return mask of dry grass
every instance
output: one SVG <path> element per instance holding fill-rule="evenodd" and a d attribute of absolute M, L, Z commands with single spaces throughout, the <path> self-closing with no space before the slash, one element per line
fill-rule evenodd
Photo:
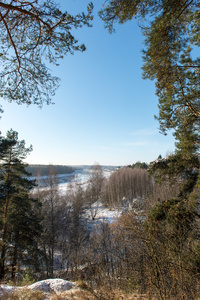
<path fill-rule="evenodd" d="M 48 300 L 46 299 L 53 300 L 147 300 L 150 298 L 146 296 L 148 295 L 140 295 L 136 293 L 130 294 L 124 294 L 119 292 L 121 291 L 110 292 L 102 290 L 97 292 L 95 291 L 90 291 L 84 288 L 84 290 L 83 290 L 79 288 L 74 289 L 60 293 L 54 294 L 44 294 L 43 292 L 39 291 L 34 291 L 27 288 L 24 288 L 17 291 L 2 296 L 1 300 Z"/>
<path fill-rule="evenodd" d="M 126 294 L 119 290 L 110 291 L 103 287 L 103 288 L 97 290 L 93 290 L 88 284 L 83 281 L 78 280 L 75 288 L 66 291 L 55 293 L 45 293 L 41 291 L 37 290 L 32 290 L 27 287 L 21 287 L 14 291 L 9 293 L 4 294 L 4 296 L 0 296 L 0 300 L 151 300 L 156 300 L 152 297 L 149 297 L 149 295 L 144 295 L 136 293 Z"/>
<path fill-rule="evenodd" d="M 102 290 L 100 290 L 97 295 L 99 296 L 95 299 L 102 300 L 149 300 L 149 299 L 148 295 L 144 295 L 136 293 L 126 294 L 118 290 L 117 290 L 110 292 Z M 153 300 L 153 299 L 154 298 L 150 299 Z"/>
<path fill-rule="evenodd" d="M 147 294 L 142 294 L 136 293 L 126 294 L 120 291 L 121 290 L 109 291 L 102 289 L 97 291 L 93 291 L 88 285 L 83 282 L 79 282 L 76 288 L 64 292 L 56 293 L 52 293 L 46 294 L 40 291 L 32 290 L 26 287 L 18 289 L 14 292 L 5 294 L 4 296 L 0 296 L 0 300 L 156 300 L 157 298 L 152 297 Z M 200 298 L 196 299 L 200 300 Z"/>
<path fill-rule="evenodd" d="M 2 295 L 1 298 L 3 300 L 43 300 L 47 299 L 45 294 L 43 292 L 34 290 L 29 290 L 31 289 L 24 287 L 26 288 L 19 289 L 13 292 L 9 293 L 5 293 L 3 297 Z"/>

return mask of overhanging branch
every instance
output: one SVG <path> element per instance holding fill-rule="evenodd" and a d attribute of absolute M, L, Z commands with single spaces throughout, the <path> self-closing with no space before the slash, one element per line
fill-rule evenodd
<path fill-rule="evenodd" d="M 25 15 L 31 16 L 33 18 L 47 26 L 49 29 L 50 30 L 51 30 L 51 26 L 46 22 L 41 19 L 38 15 L 32 12 L 21 8 L 21 7 L 8 4 L 7 4 L 0 2 L 0 7 L 10 10 L 15 11 L 17 11 Z"/>

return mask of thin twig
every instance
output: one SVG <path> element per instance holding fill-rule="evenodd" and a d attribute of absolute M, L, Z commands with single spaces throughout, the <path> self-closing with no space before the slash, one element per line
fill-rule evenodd
<path fill-rule="evenodd" d="M 23 77 L 20 71 L 21 66 L 21 62 L 19 56 L 16 46 L 13 40 L 7 24 L 7 23 L 4 18 L 2 14 L 1 13 L 0 11 L 0 17 L 2 18 L 4 25 L 6 29 L 12 45 L 14 49 L 18 63 L 18 71 L 20 75 L 21 79 L 18 85 L 19 86 L 22 81 Z"/>

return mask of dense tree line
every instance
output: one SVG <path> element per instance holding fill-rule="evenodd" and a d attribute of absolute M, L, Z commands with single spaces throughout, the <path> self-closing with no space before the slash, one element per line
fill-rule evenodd
<path fill-rule="evenodd" d="M 147 198 L 152 191 L 153 187 L 153 183 L 152 178 L 150 178 L 146 170 L 138 168 L 122 168 L 114 172 L 113 172 L 107 181 L 104 181 L 103 190 L 102 189 L 103 194 L 102 198 L 103 202 L 111 207 L 117 206 L 121 207 L 122 205 L 127 206 L 133 206 L 133 199 L 141 199 Z"/>
<path fill-rule="evenodd" d="M 30 165 L 27 167 L 27 171 L 34 177 L 40 176 L 44 176 L 48 175 L 49 170 L 49 166 L 47 165 Z M 53 166 L 57 174 L 69 174 L 73 173 L 76 169 L 74 167 L 62 165 L 55 165 Z"/>
<path fill-rule="evenodd" d="M 135 168 L 148 169 L 149 165 L 147 163 L 138 161 L 138 162 L 135 163 L 131 165 L 128 165 L 128 167 L 133 168 Z"/>

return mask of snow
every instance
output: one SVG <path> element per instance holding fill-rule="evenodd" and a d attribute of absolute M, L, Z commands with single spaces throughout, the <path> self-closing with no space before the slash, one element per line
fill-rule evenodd
<path fill-rule="evenodd" d="M 73 186 L 75 188 L 79 186 L 80 186 L 85 190 L 88 184 L 90 176 L 90 170 L 88 169 L 84 169 L 82 170 L 77 170 L 75 171 L 71 174 L 62 174 L 56 175 L 58 176 L 60 182 L 61 180 L 62 177 L 66 179 L 68 181 L 64 182 L 61 182 L 58 184 L 58 191 L 61 196 L 66 194 L 66 192 L 70 190 Z M 111 174 L 113 171 L 114 170 L 104 169 L 103 170 L 103 176 L 106 178 L 108 178 Z M 40 189 L 41 190 L 48 190 L 48 187 L 41 186 Z M 43 180 L 47 178 L 47 176 L 44 176 L 40 178 Z M 35 188 L 34 187 L 33 192 L 37 191 L 37 188 Z M 35 179 L 37 178 L 33 178 L 31 179 Z"/>
<path fill-rule="evenodd" d="M 44 280 L 40 281 L 28 286 L 29 289 L 32 290 L 39 290 L 45 293 L 57 293 L 74 289 L 76 288 L 75 283 L 66 280 L 60 279 L 46 279 L 48 280 Z M 3 285 L 0 285 L 0 298 L 4 296 L 7 293 L 11 293 L 20 289 L 23 289 L 23 287 L 10 286 L 5 284 L 1 284 Z"/>
<path fill-rule="evenodd" d="M 97 225 L 103 222 L 108 223 L 110 223 L 117 219 L 121 214 L 121 210 L 115 209 L 110 209 L 110 208 L 103 205 L 100 200 L 96 202 L 95 202 L 91 207 L 86 210 L 85 215 L 90 224 L 88 225 L 93 225 L 91 226 Z M 91 217 L 94 216 L 94 219 Z"/>
<path fill-rule="evenodd" d="M 48 280 L 43 280 L 35 283 L 29 286 L 30 289 L 33 290 L 38 290 L 42 291 L 46 293 L 53 292 L 57 292 L 69 290 L 75 287 L 75 284 L 71 282 L 61 279 L 46 279 Z"/>
<path fill-rule="evenodd" d="M 5 285 L 7 284 L 4 284 L 0 285 L 0 297 L 4 295 L 6 293 L 10 293 L 14 292 L 17 288 L 18 287 L 10 286 Z"/>
<path fill-rule="evenodd" d="M 59 194 L 61 195 L 65 195 L 65 194 L 72 186 L 75 187 L 81 186 L 83 189 L 84 190 L 85 190 L 88 184 L 90 176 L 90 170 L 87 170 L 87 175 L 85 170 L 83 174 L 83 172 L 77 173 L 74 179 L 75 180 L 73 180 L 69 182 L 61 183 L 58 185 L 59 189 Z M 112 171 L 107 169 L 104 169 L 103 171 L 103 175 L 105 178 L 109 178 L 110 174 L 111 176 Z"/>
<path fill-rule="evenodd" d="M 58 190 L 60 195 L 65 195 L 67 191 L 69 191 L 72 187 L 75 188 L 79 186 L 80 186 L 84 189 L 82 190 L 85 190 L 88 184 L 88 181 L 84 181 L 86 182 L 80 182 L 72 183 L 70 182 L 59 184 L 59 188 Z"/>
<path fill-rule="evenodd" d="M 111 223 L 119 217 L 121 213 L 122 212 L 117 209 L 111 209 L 105 206 L 100 202 L 102 201 L 96 201 L 91 207 L 86 210 L 84 216 L 87 220 L 87 226 L 92 229 L 94 226 L 98 225 L 103 222 L 107 223 Z M 91 170 L 87 168 L 87 169 L 80 170 L 76 170 L 73 174 L 69 174 L 69 176 L 73 175 L 75 177 L 70 181 L 64 182 L 60 182 L 58 185 L 58 191 L 60 196 L 65 196 L 68 191 L 72 189 L 72 190 L 78 188 L 79 186 L 84 190 L 87 188 L 89 181 Z M 109 178 L 109 177 L 115 169 L 104 168 L 103 171 L 103 175 L 105 178 Z M 40 190 L 48 190 L 48 188 L 46 187 L 40 187 Z M 63 175 L 59 175 L 59 177 L 65 176 L 67 174 Z"/>

